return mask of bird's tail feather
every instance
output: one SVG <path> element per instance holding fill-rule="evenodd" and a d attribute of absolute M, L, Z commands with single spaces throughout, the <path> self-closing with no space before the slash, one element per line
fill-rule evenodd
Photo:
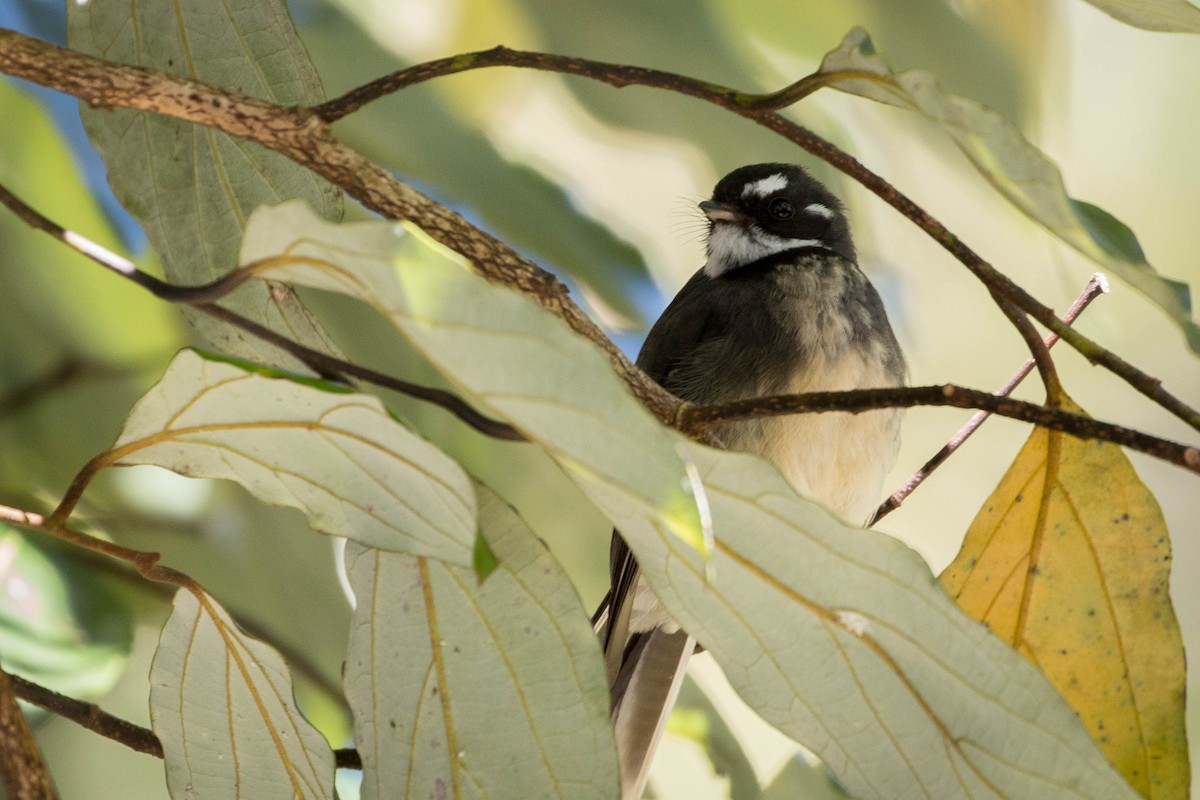
<path fill-rule="evenodd" d="M 660 628 L 634 635 L 625 651 L 622 666 L 612 686 L 612 717 L 616 739 L 622 786 L 622 800 L 637 800 L 641 795 L 647 779 L 651 762 L 682 683 L 688 661 L 695 647 L 695 640 L 682 631 L 667 633 Z"/>

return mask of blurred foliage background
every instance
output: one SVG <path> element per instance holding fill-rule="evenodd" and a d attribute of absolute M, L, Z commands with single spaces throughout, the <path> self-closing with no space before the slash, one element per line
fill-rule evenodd
<path fill-rule="evenodd" d="M 524 0 L 292 0 L 293 16 L 330 97 L 407 63 L 500 44 L 666 69 L 751 91 L 770 90 L 810 72 L 852 25 L 864 25 L 895 68 L 928 67 L 946 88 L 999 110 L 1060 164 L 1072 195 L 1101 206 L 1131 226 L 1159 271 L 1199 288 L 1195 217 L 1200 179 L 1200 115 L 1194 103 L 1200 44 L 1194 37 L 1145 32 L 1120 24 L 1080 0 L 863 0 L 748 3 L 737 0 L 610 0 L 602 4 Z M 1024 344 L 967 271 L 882 202 L 783 140 L 741 119 L 696 101 L 648 89 L 623 89 L 531 72 L 491 70 L 441 79 L 375 103 L 335 126 L 341 138 L 559 275 L 631 355 L 666 300 L 703 261 L 696 203 L 729 168 L 761 160 L 799 161 L 833 186 L 851 209 L 862 264 L 884 296 L 917 384 L 949 381 L 986 389 L 1000 386 L 1025 358 Z M 129 407 L 189 336 L 176 311 L 109 276 L 5 213 L 0 224 L 0 502 L 44 511 L 85 461 L 110 443 Z M 282 647 L 299 675 L 300 703 L 337 747 L 345 744 L 349 726 L 335 695 L 350 612 L 338 581 L 336 547 L 307 533 L 297 513 L 261 507 L 234 486 L 175 478 L 151 467 L 105 475 L 88 495 L 88 523 L 126 544 L 155 550 L 202 582 L 235 614 Z M 144 675 L 168 607 L 162 594 L 114 568 L 0 529 L 0 648 L 9 666 L 144 725 L 147 718 Z M 1054 308 L 1066 310 L 1094 267 L 1015 211 L 987 185 L 940 130 L 898 110 L 824 90 L 788 112 L 908 193 L 991 262 Z M 74 101 L 0 78 L 0 180 L 51 218 L 155 269 L 143 237 L 109 195 L 99 161 L 83 135 Z M 519 447 L 485 441 L 429 408 L 391 397 L 399 414 L 419 417 L 438 442 L 478 474 L 506 486 L 535 530 L 551 544 L 591 606 L 606 588 L 608 528 L 557 471 Z M 738 793 L 739 769 L 768 784 L 783 767 L 803 785 L 794 746 L 741 709 L 716 669 L 702 657 L 693 672 L 704 694 L 690 698 L 662 752 L 651 787 L 660 797 L 719 798 L 731 793 L 729 778 L 717 775 L 704 747 L 727 735 L 714 721 L 710 701 L 745 747 L 748 763 L 716 753 Z M 997 419 L 880 526 L 915 547 L 937 572 L 952 559 L 967 525 L 1027 435 L 1022 425 Z M 1136 291 L 1115 280 L 1112 294 L 1098 301 L 1077 326 L 1194 404 L 1200 400 L 1200 372 L 1178 329 Z M 39 735 L 64 797 L 163 797 L 162 764 L 56 719 L 40 719 Z M 1173 595 L 1188 648 L 1200 651 L 1200 483 L 1181 470 L 1132 454 L 1134 464 L 1162 504 L 1175 539 Z M 1063 347 L 1055 351 L 1068 391 L 1090 414 L 1186 441 L 1186 427 Z M 354 358 L 418 380 L 429 377 L 412 353 L 378 352 L 371 322 L 332 298 L 312 298 L 328 328 Z M 909 412 L 892 484 L 898 486 L 967 419 L 968 411 L 920 409 Z M 0 24 L 63 43 L 63 3 L 58 0 L 5 0 Z M 1200 689 L 1193 676 L 1189 720 L 1200 725 Z"/>

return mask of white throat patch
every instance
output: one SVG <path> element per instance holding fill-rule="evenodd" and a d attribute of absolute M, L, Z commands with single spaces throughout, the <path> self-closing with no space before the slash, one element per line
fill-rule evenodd
<path fill-rule="evenodd" d="M 747 227 L 731 222 L 718 222 L 712 227 L 707 244 L 708 258 L 703 270 L 712 279 L 728 271 L 780 252 L 806 247 L 823 247 L 825 242 L 815 239 L 795 239 L 779 237 L 763 231 L 756 226 Z"/>
<path fill-rule="evenodd" d="M 746 185 L 741 193 L 743 198 L 751 196 L 765 197 L 771 194 L 782 191 L 787 188 L 788 184 L 786 176 L 780 173 L 777 173 L 753 182 Z"/>

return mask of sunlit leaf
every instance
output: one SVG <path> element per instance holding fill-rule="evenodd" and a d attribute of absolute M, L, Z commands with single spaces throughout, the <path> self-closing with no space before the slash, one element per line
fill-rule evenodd
<path fill-rule="evenodd" d="M 113 192 L 144 228 L 169 280 L 182 284 L 205 283 L 231 268 L 248 215 L 259 205 L 294 198 L 304 199 L 328 219 L 341 216 L 341 200 L 332 186 L 280 154 L 202 126 L 146 112 L 117 109 L 93 109 L 85 105 L 80 109 L 92 140 L 105 159 Z M 282 104 L 307 104 L 323 100 L 320 82 L 292 25 L 284 0 L 217 4 L 206 0 L 140 0 L 137 4 L 108 2 L 68 3 L 70 46 L 104 58 L 153 68 L 226 87 Z M 242 290 L 227 302 L 231 308 L 311 346 L 329 350 L 333 347 L 289 288 L 259 284 Z M 238 356 L 292 369 L 299 366 L 289 355 L 194 311 L 188 314 L 207 346 Z"/>
<path fill-rule="evenodd" d="M 1168 593 L 1172 551 L 1161 509 L 1118 446 L 1085 441 L 1037 428 L 969 529 L 959 555 L 941 576 L 942 583 L 968 613 L 986 622 L 992 630 L 1038 665 L 1075 709 L 1104 752 L 1144 797 L 1177 800 L 1188 797 L 1188 757 L 1184 721 L 1185 665 L 1181 635 Z"/>
<path fill-rule="evenodd" d="M 1155 31 L 1200 33 L 1200 8 L 1185 0 L 1086 0 L 1091 4 L 1118 20 L 1137 27 Z"/>
<path fill-rule="evenodd" d="M 711 652 L 740 696 L 763 718 L 816 753 L 855 798 L 1067 798 L 1101 800 L 1137 797 L 1088 736 L 1075 714 L 1035 667 L 956 607 L 915 552 L 882 534 L 845 527 L 817 506 L 796 496 L 773 467 L 755 457 L 692 447 L 713 513 L 717 542 L 709 571 L 697 555 L 614 493 L 591 495 L 616 521 L 647 578 L 672 615 Z"/>
<path fill-rule="evenodd" d="M 62 558 L 60 553 L 39 547 L 27 536 L 0 522 L 0 654 L 6 669 L 57 691 L 76 697 L 98 697 L 111 688 L 123 671 L 132 644 L 133 626 L 129 610 L 95 574 L 79 563 Z"/>
<path fill-rule="evenodd" d="M 399 225 L 376 223 L 337 226 L 319 220 L 299 202 L 261 210 L 253 216 L 240 259 L 243 265 L 266 259 L 255 274 L 354 297 L 376 308 L 466 397 L 485 412 L 509 422 L 548 453 L 581 485 L 603 484 L 618 489 L 699 550 L 704 547 L 703 528 L 683 462 L 669 434 L 632 398 L 599 351 L 525 296 L 487 282 L 450 254 Z"/>
<path fill-rule="evenodd" d="M 459 466 L 438 449 L 397 423 L 374 397 L 264 374 L 185 350 L 178 355 L 162 379 L 135 407 L 108 457 L 117 465 L 152 464 L 194 477 L 224 478 L 237 481 L 264 502 L 297 508 L 305 513 L 314 529 L 387 549 L 432 556 L 470 565 L 475 536 L 474 499 L 471 484 Z"/>
<path fill-rule="evenodd" d="M 942 91 L 931 73 L 919 69 L 894 74 L 882 56 L 876 52 L 866 31 L 858 27 L 849 32 L 839 47 L 825 56 L 820 69 L 840 90 L 917 112 L 939 125 L 951 137 L 981 173 L 1007 200 L 1063 241 L 1131 284 L 1160 306 L 1179 325 L 1193 350 L 1200 353 L 1200 327 L 1192 318 L 1192 299 L 1187 284 L 1159 275 L 1145 259 L 1132 231 L 1108 212 L 1068 196 L 1059 168 L 1043 153 L 1028 141 L 1008 119 L 974 101 Z"/>
<path fill-rule="evenodd" d="M 432 797 L 519 797 L 609 798 L 617 796 L 616 754 L 608 719 L 608 694 L 597 642 L 575 591 L 552 557 L 509 507 L 480 486 L 480 530 L 499 563 L 482 584 L 473 570 L 350 544 L 347 548 L 347 574 L 357 600 L 344 681 L 355 718 L 355 736 L 364 764 L 363 798 Z"/>
<path fill-rule="evenodd" d="M 164 748 L 168 787 L 173 798 L 244 798 L 250 800 L 333 798 L 334 758 L 330 747 L 293 705 L 291 677 L 281 657 L 271 648 L 241 633 L 213 598 L 181 589 L 176 595 L 173 612 L 164 628 L 150 672 L 151 723 Z"/>

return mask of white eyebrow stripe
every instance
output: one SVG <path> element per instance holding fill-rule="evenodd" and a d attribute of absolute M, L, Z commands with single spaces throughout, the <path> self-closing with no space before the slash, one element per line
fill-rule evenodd
<path fill-rule="evenodd" d="M 788 184 L 786 176 L 781 173 L 777 173 L 764 178 L 750 183 L 745 186 L 742 193 L 742 197 L 747 197 L 751 195 L 755 195 L 761 197 L 765 197 L 773 193 L 781 191 L 787 188 Z"/>
<path fill-rule="evenodd" d="M 829 219 L 833 218 L 834 213 L 831 209 L 824 205 L 819 203 L 812 203 L 805 207 L 804 211 L 809 214 Z"/>

